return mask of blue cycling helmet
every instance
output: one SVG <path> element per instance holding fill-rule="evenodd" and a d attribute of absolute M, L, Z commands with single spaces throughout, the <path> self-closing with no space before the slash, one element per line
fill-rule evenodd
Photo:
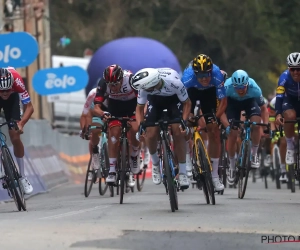
<path fill-rule="evenodd" d="M 246 86 L 248 85 L 249 77 L 246 71 L 242 70 L 239 70 L 235 71 L 232 75 L 231 80 L 232 78 L 232 82 L 234 86 Z"/>

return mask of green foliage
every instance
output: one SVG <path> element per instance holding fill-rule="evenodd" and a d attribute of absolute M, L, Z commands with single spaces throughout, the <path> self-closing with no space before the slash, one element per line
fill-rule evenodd
<path fill-rule="evenodd" d="M 141 0 L 74 0 L 72 5 L 67 1 L 51 0 L 51 12 L 52 48 L 53 54 L 60 54 L 74 56 L 82 56 L 83 50 L 88 47 L 95 50 L 105 43 L 117 38 L 129 36 L 141 36 L 156 39 L 167 45 L 177 56 L 183 69 L 198 53 L 205 53 L 211 56 L 214 62 L 230 74 L 237 69 L 245 69 L 251 77 L 255 79 L 262 88 L 264 96 L 274 91 L 276 75 L 280 75 L 282 67 L 288 54 L 298 50 L 298 43 L 300 19 L 299 9 L 300 1 L 294 0 L 232 0 L 228 1 L 224 0 L 205 1 L 201 0 L 153 0 L 149 1 Z M 57 43 L 64 34 L 71 39 L 72 43 L 65 48 L 58 47 Z"/>

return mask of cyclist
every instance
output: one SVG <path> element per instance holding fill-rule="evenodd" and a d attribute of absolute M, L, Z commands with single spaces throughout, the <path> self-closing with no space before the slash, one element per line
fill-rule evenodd
<path fill-rule="evenodd" d="M 213 109 L 217 118 L 221 118 L 221 117 L 225 110 L 227 105 L 227 99 L 225 95 L 224 80 L 227 75 L 223 75 L 218 66 L 214 64 L 209 56 L 202 54 L 200 54 L 191 61 L 183 73 L 182 81 L 187 89 L 189 97 L 191 100 L 192 104 L 190 113 L 193 113 L 197 101 L 199 100 L 200 102 L 202 113 L 211 113 Z M 208 151 L 212 161 L 212 166 L 213 170 L 212 175 L 213 184 L 216 191 L 224 190 L 224 185 L 220 182 L 218 173 L 220 152 L 220 130 L 217 123 L 213 123 L 213 117 L 206 117 L 205 120 L 208 133 L 208 140 L 204 137 L 205 144 L 208 145 Z M 191 166 L 189 165 L 188 170 L 191 171 Z"/>
<path fill-rule="evenodd" d="M 101 106 L 105 99 L 105 96 L 108 95 L 108 111 L 112 116 L 119 117 L 135 117 L 135 110 L 137 99 L 137 94 L 130 84 L 130 78 L 132 77 L 132 73 L 128 70 L 124 70 L 118 65 L 110 65 L 105 70 L 103 74 L 103 80 L 100 80 L 97 88 L 97 92 L 94 101 L 95 106 L 94 109 L 94 116 L 108 118 Z M 106 183 L 114 183 L 116 180 L 116 164 L 118 153 L 119 140 L 121 133 L 120 127 L 121 123 L 117 121 L 113 121 L 108 124 L 109 128 L 108 135 L 108 145 L 110 168 L 108 177 L 106 179 Z M 135 135 L 138 130 L 138 126 L 136 122 L 131 122 L 131 128 L 129 132 L 129 139 L 131 147 L 131 155 L 130 159 L 131 163 L 131 172 L 134 174 L 138 174 L 140 170 L 139 160 L 139 141 L 136 140 Z M 92 133 L 92 140 L 99 141 L 99 137 L 96 131 Z M 133 186 L 135 184 L 130 178 L 128 182 L 129 186 Z M 98 153 L 95 148 L 94 153 Z"/>
<path fill-rule="evenodd" d="M 25 175 L 24 168 L 24 147 L 22 142 L 20 136 L 23 132 L 23 128 L 30 118 L 34 111 L 33 105 L 32 105 L 30 97 L 26 89 L 22 78 L 18 72 L 12 67 L 6 68 L 0 68 L 0 109 L 3 108 L 5 116 L 6 121 L 14 120 L 17 121 L 18 126 L 19 130 L 17 131 L 10 127 L 9 128 L 9 136 L 11 141 L 13 145 L 14 153 L 18 164 L 21 177 L 20 181 L 23 188 L 24 194 L 30 194 L 33 190 L 32 186 Z M 24 111 L 22 118 L 21 119 L 20 106 L 20 99 L 22 103 Z M 0 170 L 1 178 L 5 175 Z"/>
<path fill-rule="evenodd" d="M 284 182 L 288 181 L 288 179 L 286 173 L 286 165 L 285 161 L 286 151 L 286 141 L 284 137 L 280 137 L 279 131 L 277 131 L 272 141 L 272 146 L 276 143 L 278 142 L 279 147 L 280 159 L 281 161 L 280 166 L 281 174 L 279 180 Z M 275 119 L 276 113 L 275 109 L 276 97 L 274 97 L 270 102 L 269 108 L 271 109 L 269 111 L 270 117 L 269 121 L 271 122 L 271 129 L 274 130 L 275 130 Z M 271 153 L 273 151 L 272 149 Z"/>
<path fill-rule="evenodd" d="M 132 78 L 132 87 L 139 91 L 136 110 L 136 118 L 139 125 L 144 119 L 144 106 L 148 100 L 148 108 L 145 117 L 146 122 L 155 122 L 162 118 L 163 110 L 167 108 L 169 119 L 174 119 L 181 116 L 184 121 L 187 121 L 190 112 L 191 104 L 185 87 L 181 81 L 179 75 L 175 70 L 168 68 L 160 68 L 156 69 L 152 68 L 145 68 L 138 71 Z M 183 131 L 178 124 L 172 124 L 171 127 L 174 144 L 174 150 L 178 160 L 179 166 L 179 171 L 178 180 L 181 188 L 186 189 L 189 187 L 189 181 L 186 172 L 186 153 L 185 136 L 188 131 Z M 148 127 L 145 138 L 146 144 L 149 149 L 152 161 L 152 179 L 155 185 L 161 184 L 161 177 L 159 164 L 159 160 L 157 152 L 157 136 L 159 128 L 157 127 Z"/>
<path fill-rule="evenodd" d="M 89 140 L 88 135 L 86 134 L 88 126 L 91 125 L 98 126 L 102 126 L 103 124 L 101 118 L 97 117 L 93 117 L 91 111 L 94 107 L 94 99 L 96 95 L 97 89 L 98 88 L 93 88 L 89 93 L 83 108 L 82 114 L 80 118 L 81 134 L 82 139 L 86 139 Z M 98 169 L 100 165 L 99 160 L 99 153 L 93 153 L 93 151 L 98 152 L 99 135 L 97 138 L 96 136 L 92 138 L 94 139 L 89 141 L 89 149 L 90 153 L 92 156 L 92 168 L 96 170 Z M 107 100 L 106 100 L 102 103 L 101 107 L 103 111 L 107 111 Z M 92 172 L 90 172 L 88 177 L 90 181 L 92 178 Z M 97 150 L 93 148 L 97 147 Z"/>
<path fill-rule="evenodd" d="M 295 133 L 294 128 L 294 124 L 290 123 L 284 123 L 284 121 L 294 120 L 298 117 L 300 117 L 300 91 L 299 93 L 300 85 L 300 52 L 294 52 L 288 55 L 287 60 L 288 69 L 283 72 L 279 78 L 278 82 L 278 86 L 276 90 L 276 102 L 275 106 L 276 112 L 276 125 L 283 125 L 287 146 L 286 155 L 285 160 L 287 164 L 294 164 L 294 139 Z"/>
<path fill-rule="evenodd" d="M 263 123 L 267 123 L 269 119 L 267 109 L 263 109 L 262 113 L 259 106 L 264 106 L 260 102 L 264 103 L 261 90 L 254 80 L 248 76 L 247 72 L 243 70 L 238 70 L 233 73 L 231 77 L 226 80 L 225 84 L 226 90 L 226 94 L 228 98 L 228 103 L 226 113 L 229 123 L 234 119 L 239 120 L 241 111 L 244 110 L 246 114 L 250 121 L 260 123 L 263 119 Z M 228 180 L 228 184 L 233 185 L 234 183 L 236 170 L 235 167 L 235 160 L 234 158 L 236 149 L 235 144 L 237 140 L 238 131 L 236 124 L 235 126 L 231 131 L 228 137 L 228 151 L 230 162 L 230 166 Z M 257 154 L 258 149 L 261 135 L 260 126 L 253 126 L 251 136 L 252 143 L 251 154 L 252 155 L 251 162 L 251 168 L 259 168 L 259 160 Z"/>

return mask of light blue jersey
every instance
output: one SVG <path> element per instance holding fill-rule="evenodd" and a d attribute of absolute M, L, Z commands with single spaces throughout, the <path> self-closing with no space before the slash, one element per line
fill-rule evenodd
<path fill-rule="evenodd" d="M 227 79 L 225 83 L 226 95 L 228 97 L 236 100 L 241 101 L 252 98 L 254 98 L 256 99 L 261 97 L 262 96 L 262 92 L 260 88 L 257 84 L 254 79 L 250 78 L 249 79 L 249 83 L 247 87 L 247 91 L 246 95 L 240 97 L 233 86 L 232 82 L 231 77 Z"/>

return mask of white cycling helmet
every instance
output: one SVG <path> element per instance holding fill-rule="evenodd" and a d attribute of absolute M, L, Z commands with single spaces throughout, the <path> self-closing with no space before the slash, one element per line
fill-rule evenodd
<path fill-rule="evenodd" d="M 287 58 L 287 65 L 290 67 L 300 67 L 300 53 L 298 52 L 294 52 L 290 54 L 289 54 Z"/>
<path fill-rule="evenodd" d="M 136 90 L 144 89 L 148 89 L 153 87 L 157 85 L 161 79 L 160 80 L 160 75 L 158 70 L 153 68 L 144 68 L 135 73 L 133 77 L 131 79 L 131 86 Z"/>
<path fill-rule="evenodd" d="M 269 105 L 271 109 L 275 110 L 276 96 L 271 100 Z"/>

